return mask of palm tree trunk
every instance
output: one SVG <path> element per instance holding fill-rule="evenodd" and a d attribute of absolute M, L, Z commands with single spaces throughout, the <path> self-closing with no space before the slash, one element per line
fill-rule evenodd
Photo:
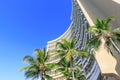
<path fill-rule="evenodd" d="M 75 80 L 74 73 L 73 64 L 71 59 L 70 63 L 72 72 L 72 79 Z"/>
<path fill-rule="evenodd" d="M 74 71 L 73 67 L 72 70 L 73 80 L 75 80 Z"/>
<path fill-rule="evenodd" d="M 120 49 L 118 47 L 110 37 L 109 39 L 110 41 L 119 54 L 120 54 Z"/>
<path fill-rule="evenodd" d="M 43 76 L 41 76 L 41 80 L 45 80 Z"/>
<path fill-rule="evenodd" d="M 42 70 L 40 74 L 41 80 L 44 80 L 44 76 Z"/>
<path fill-rule="evenodd" d="M 44 80 L 42 76 L 41 79 L 42 80 Z"/>
<path fill-rule="evenodd" d="M 44 80 L 45 80 L 45 78 L 43 74 L 41 79 Z"/>

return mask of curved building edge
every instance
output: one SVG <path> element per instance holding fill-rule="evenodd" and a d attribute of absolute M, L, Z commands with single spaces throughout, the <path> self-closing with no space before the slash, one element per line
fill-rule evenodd
<path fill-rule="evenodd" d="M 76 0 L 72 0 L 72 13 L 71 17 L 72 21 L 71 24 L 65 33 L 56 39 L 55 39 L 51 41 L 47 42 L 47 51 L 49 51 L 56 48 L 55 47 L 56 42 L 58 42 L 65 38 L 65 39 L 69 39 L 73 36 L 75 37 L 77 41 L 75 49 L 76 48 L 81 50 L 85 49 L 85 47 L 87 39 L 91 37 L 91 35 L 87 33 L 86 34 L 86 30 L 88 27 L 88 22 L 85 15 L 84 14 L 81 9 L 77 1 Z M 77 56 L 74 56 L 74 59 L 75 57 L 78 61 L 75 63 L 78 65 L 82 65 L 83 67 L 83 71 L 85 72 L 85 76 L 87 79 L 88 80 L 97 80 L 100 75 L 100 70 L 97 63 L 96 63 L 95 59 L 87 58 L 82 58 L 82 59 Z M 54 75 L 52 76 L 57 78 L 55 79 L 58 80 L 64 80 L 59 78 L 62 76 L 56 75 L 58 76 Z M 50 62 L 55 62 L 57 61 L 52 58 L 52 59 L 48 61 Z M 50 53 L 48 54 L 52 56 L 51 57 L 55 55 L 54 53 Z M 89 50 L 91 54 L 91 52 L 93 51 Z"/>
<path fill-rule="evenodd" d="M 68 33 L 70 29 L 72 24 L 74 23 L 72 21 L 70 25 L 68 28 L 65 32 L 66 33 L 64 33 L 59 37 L 53 40 L 47 42 L 47 44 L 53 43 L 60 40 L 60 39 L 64 38 L 64 36 Z"/>
<path fill-rule="evenodd" d="M 87 35 L 90 39 L 91 35 L 87 33 L 85 33 L 85 32 L 87 28 L 87 25 L 92 26 L 94 25 L 97 17 L 104 18 L 106 18 L 106 16 L 111 16 L 109 15 L 105 15 L 101 10 L 100 11 L 98 6 L 93 4 L 94 2 L 96 5 L 98 0 L 91 0 L 93 1 L 85 0 L 72 0 L 73 5 L 72 6 L 72 13 L 71 17 L 72 21 L 70 26 L 69 27 L 64 34 L 59 37 L 51 41 L 48 41 L 47 44 L 47 49 L 48 51 L 56 48 L 55 47 L 56 42 L 60 41 L 62 39 L 67 38 L 69 37 L 65 35 L 70 35 L 68 36 L 74 35 L 76 37 L 77 41 L 77 43 L 76 48 L 82 50 L 85 48 L 87 38 L 86 37 Z M 120 62 L 118 62 L 120 59 L 119 55 L 116 56 L 118 56 L 117 61 L 114 59 L 109 55 L 104 55 L 107 57 L 104 59 L 103 58 L 102 56 L 105 54 L 98 55 L 97 53 L 95 56 L 96 59 L 93 60 L 89 58 L 85 58 L 82 60 L 77 58 L 79 57 L 75 56 L 73 57 L 79 60 L 75 63 L 78 65 L 82 65 L 81 64 L 83 65 L 83 70 L 87 71 L 85 73 L 85 77 L 86 75 L 87 80 L 99 80 L 99 78 L 101 74 L 103 75 L 112 76 L 110 75 L 111 73 L 117 76 L 119 76 L 120 74 Z M 109 67 L 109 70 L 104 70 L 106 69 L 102 66 L 106 66 L 104 65 L 108 64 L 108 61 L 105 60 L 107 58 L 109 58 L 109 63 L 108 67 Z M 104 52 L 96 52 L 99 53 L 105 53 L 105 50 L 101 49 L 103 50 L 100 50 Z M 111 63 L 110 61 L 113 61 L 114 65 L 110 65 Z M 113 21 L 112 27 L 114 25 L 115 25 Z M 101 2 L 104 2 L 104 0 L 101 0 Z M 92 52 L 90 48 L 90 53 Z M 103 60 L 105 61 L 103 62 L 100 61 Z M 63 80 L 61 79 L 56 79 L 59 80 Z M 71 32 L 73 31 L 73 33 L 69 33 Z M 110 2 L 107 0 L 106 0 L 106 1 Z M 72 29 L 75 28 L 74 30 Z M 98 3 L 99 5 L 99 2 Z M 87 68 L 88 67 L 90 68 Z"/>

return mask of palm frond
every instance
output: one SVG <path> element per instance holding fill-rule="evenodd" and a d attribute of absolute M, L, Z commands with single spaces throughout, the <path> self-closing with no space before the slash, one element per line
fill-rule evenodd
<path fill-rule="evenodd" d="M 96 36 L 93 37 L 87 40 L 86 48 L 88 49 L 91 45 L 94 45 L 97 38 Z"/>
<path fill-rule="evenodd" d="M 39 78 L 39 75 L 34 75 L 32 78 L 32 80 L 35 80 Z"/>
<path fill-rule="evenodd" d="M 56 68 L 56 64 L 54 63 L 49 63 L 51 64 L 46 64 L 45 67 L 45 71 L 49 71 Z"/>
<path fill-rule="evenodd" d="M 120 27 L 117 28 L 112 31 L 113 35 L 112 34 L 112 39 L 118 48 L 119 48 L 118 45 L 119 43 L 120 45 Z"/>
<path fill-rule="evenodd" d="M 95 34 L 97 31 L 98 33 L 98 31 L 97 27 L 93 26 L 94 27 L 90 27 L 87 31 L 88 33 Z"/>
<path fill-rule="evenodd" d="M 31 56 L 26 56 L 23 58 L 23 62 L 29 62 L 27 63 L 33 64 L 34 62 L 34 58 Z"/>
<path fill-rule="evenodd" d="M 44 61 L 46 62 L 49 61 L 50 57 L 50 55 L 46 54 Z"/>
<path fill-rule="evenodd" d="M 69 69 L 70 67 L 70 62 L 67 62 L 65 58 L 62 59 L 57 63 L 58 67 L 56 71 L 57 72 L 61 72 L 64 76 L 64 77 L 68 78 L 69 77 L 71 73 Z"/>
<path fill-rule="evenodd" d="M 66 57 L 65 56 L 66 51 L 61 49 L 55 49 L 57 50 L 53 50 L 51 51 L 57 55 L 54 55 L 54 57 L 55 59 L 60 58 Z"/>
<path fill-rule="evenodd" d="M 113 33 L 115 33 L 120 34 L 120 27 L 119 27 L 115 29 L 114 28 Z"/>
<path fill-rule="evenodd" d="M 72 52 L 77 55 L 82 56 L 89 57 L 90 55 L 87 51 L 79 50 L 74 50 L 73 48 Z"/>
<path fill-rule="evenodd" d="M 34 79 L 39 77 L 38 72 L 28 71 L 29 70 L 25 71 L 25 74 L 26 78 L 34 78 Z"/>
<path fill-rule="evenodd" d="M 111 20 L 112 21 L 114 18 L 114 16 L 111 16 L 106 19 L 106 24 L 109 24 Z"/>
<path fill-rule="evenodd" d="M 86 80 L 85 75 L 81 68 L 79 66 L 75 66 L 74 72 L 76 73 L 74 73 L 75 75 L 76 80 Z"/>
<path fill-rule="evenodd" d="M 117 28 L 113 30 L 113 35 L 114 39 L 119 41 L 120 43 L 120 27 Z"/>
<path fill-rule="evenodd" d="M 100 35 L 96 35 L 98 36 L 93 36 L 92 38 L 88 39 L 86 47 L 87 49 L 92 45 L 95 50 L 97 50 L 99 47 L 101 43 L 100 37 L 102 36 Z"/>
<path fill-rule="evenodd" d="M 21 71 L 19 72 L 28 70 L 34 65 L 28 65 L 30 66 L 26 66 L 19 69 L 21 70 L 18 71 Z"/>
<path fill-rule="evenodd" d="M 72 38 L 71 43 L 71 48 L 74 48 L 76 43 L 77 42 L 75 38 Z"/>
<path fill-rule="evenodd" d="M 94 45 L 94 49 L 97 50 L 98 50 L 101 43 L 101 40 L 100 39 L 96 39 L 96 41 Z"/>
<path fill-rule="evenodd" d="M 66 49 L 66 47 L 63 43 L 59 42 L 56 43 L 56 48 L 62 49 Z"/>
<path fill-rule="evenodd" d="M 48 80 L 56 80 L 50 76 L 46 74 L 45 73 L 45 78 Z"/>
<path fill-rule="evenodd" d="M 113 19 L 115 17 L 111 16 L 109 17 L 106 19 L 105 19 L 104 23 L 105 21 L 104 27 L 105 25 L 105 30 L 109 30 L 110 28 L 109 24 Z"/>
<path fill-rule="evenodd" d="M 54 53 L 63 54 L 65 53 L 65 50 L 59 49 L 55 49 L 57 50 L 53 50 Z"/>
<path fill-rule="evenodd" d="M 101 29 L 103 27 L 102 20 L 98 18 L 97 17 L 95 26 L 99 29 Z"/>
<path fill-rule="evenodd" d="M 111 46 L 111 42 L 108 40 L 106 40 L 106 44 L 109 48 Z"/>
<path fill-rule="evenodd" d="M 67 62 L 71 62 L 70 61 L 72 57 L 72 53 L 69 51 L 65 54 L 65 58 Z"/>
<path fill-rule="evenodd" d="M 39 53 L 40 49 L 35 49 L 34 52 L 35 56 L 39 56 L 40 54 Z"/>
<path fill-rule="evenodd" d="M 110 31 L 105 30 L 101 30 L 101 34 L 102 36 L 106 36 L 109 32 Z"/>
<path fill-rule="evenodd" d="M 64 46 L 66 46 L 66 48 L 70 49 L 71 45 L 71 41 L 65 39 L 61 40 L 63 41 Z"/>
<path fill-rule="evenodd" d="M 41 63 L 44 63 L 45 61 L 46 54 L 44 50 L 45 49 L 38 49 L 34 51 L 34 53 L 36 56 L 37 61 Z"/>
<path fill-rule="evenodd" d="M 64 70 L 60 72 L 62 72 L 63 75 L 64 73 L 64 76 L 68 77 L 72 77 L 71 71 L 69 71 L 69 72 Z"/>
<path fill-rule="evenodd" d="M 56 64 L 59 65 L 61 67 L 70 67 L 70 62 L 67 62 L 65 58 L 63 58 Z"/>

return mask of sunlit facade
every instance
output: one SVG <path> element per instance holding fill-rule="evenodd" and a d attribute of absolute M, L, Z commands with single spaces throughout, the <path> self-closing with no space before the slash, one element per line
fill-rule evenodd
<path fill-rule="evenodd" d="M 114 15 L 116 19 L 114 22 L 112 22 L 111 26 L 116 26 L 120 25 L 120 10 L 119 11 L 115 13 L 113 9 L 120 9 L 120 7 L 119 3 L 116 2 L 114 1 L 116 0 L 72 0 L 72 13 L 71 17 L 72 21 L 71 24 L 66 32 L 58 38 L 54 40 L 50 41 L 47 43 L 47 47 L 48 55 L 50 55 L 50 59 L 48 63 L 52 63 L 53 62 L 55 63 L 59 61 L 60 59 L 55 57 L 57 54 L 50 52 L 51 50 L 55 49 L 55 47 L 56 43 L 61 41 L 63 39 L 71 39 L 73 36 L 77 41 L 75 48 L 76 49 L 80 50 L 84 50 L 85 49 L 87 40 L 91 38 L 93 36 L 85 31 L 91 26 L 93 26 L 97 17 L 104 18 L 109 16 Z M 119 80 L 120 70 L 120 62 L 118 62 L 120 56 L 113 48 L 116 57 L 118 58 L 113 58 L 113 56 L 112 56 L 106 52 L 106 51 L 103 47 L 99 50 L 101 51 L 96 52 L 95 57 L 90 58 L 80 57 L 76 55 L 74 55 L 74 59 L 76 59 L 77 60 L 75 64 L 81 66 L 82 66 L 82 70 L 84 71 L 85 76 L 87 80 L 100 80 L 101 75 L 105 75 L 107 77 L 103 77 L 106 79 L 104 80 Z M 53 71 L 48 72 L 54 79 L 59 80 L 65 80 L 65 79 L 62 74 L 55 71 L 56 70 L 51 70 Z M 107 3 L 115 5 L 112 8 L 108 6 L 107 7 Z M 92 52 L 92 46 L 91 47 L 88 51 L 91 55 Z M 116 79 L 112 78 L 114 77 L 118 77 Z M 108 76 L 112 76 L 110 77 L 108 79 Z M 112 14 L 108 13 L 111 12 Z M 106 54 L 106 55 L 103 54 L 107 53 Z M 117 1 L 119 2 L 119 0 Z M 104 6 L 104 10 L 103 8 Z M 99 54 L 101 55 L 98 55 Z M 102 62 L 103 61 L 105 62 Z"/>

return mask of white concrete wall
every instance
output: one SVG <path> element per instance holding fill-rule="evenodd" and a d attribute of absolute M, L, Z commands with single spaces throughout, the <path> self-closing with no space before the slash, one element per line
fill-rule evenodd
<path fill-rule="evenodd" d="M 93 26 L 95 24 L 97 16 L 99 18 L 105 18 L 112 15 L 115 16 L 115 20 L 111 23 L 114 28 L 119 26 L 120 24 L 120 4 L 112 0 L 77 0 L 79 4 L 79 6 L 80 6 L 82 10 L 90 25 L 91 26 Z M 120 61 L 119 63 L 120 59 L 120 55 L 116 53 L 117 56 L 116 59 L 114 59 L 114 60 L 115 63 L 111 63 L 111 61 L 110 60 L 113 60 L 113 59 L 110 59 L 108 62 L 108 60 L 106 56 L 105 59 L 102 61 L 105 62 L 105 65 L 101 64 L 102 63 L 99 63 L 102 58 L 98 58 L 100 59 L 98 60 L 97 61 L 101 69 L 101 72 L 106 74 L 115 74 L 120 77 Z M 106 65 L 106 66 L 108 66 L 108 69 L 110 67 L 112 68 L 111 69 L 105 72 L 104 71 L 102 67 Z M 110 63 L 112 64 L 110 65 L 112 66 L 109 66 L 106 64 L 109 63 Z M 119 2 L 120 2 L 120 0 L 115 0 Z M 110 55 L 106 53 L 108 57 Z M 113 71 L 110 73 L 109 72 L 109 71 Z M 101 55 L 101 57 L 103 56 L 105 55 Z M 111 58 L 115 58 L 112 56 Z M 114 67 L 113 69 L 112 67 L 113 65 Z M 97 53 L 96 55 L 98 55 Z M 98 57 L 100 57 L 99 55 Z M 104 52 L 105 54 L 105 51 Z"/>
<path fill-rule="evenodd" d="M 99 10 L 103 12 L 103 13 L 106 17 L 111 16 L 111 15 L 115 17 L 115 19 L 113 23 L 114 27 L 116 27 L 120 26 L 120 0 L 90 0 L 90 2 L 94 4 Z"/>

